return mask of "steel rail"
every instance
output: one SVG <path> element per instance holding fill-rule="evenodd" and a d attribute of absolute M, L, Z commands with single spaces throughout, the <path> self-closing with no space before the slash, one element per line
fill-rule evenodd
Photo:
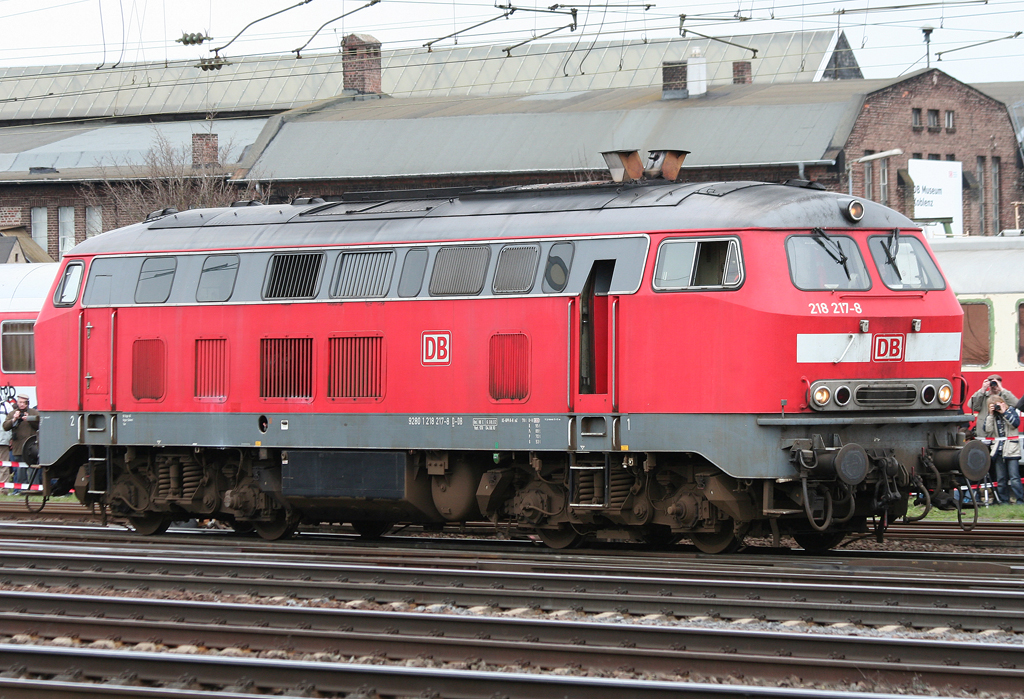
<path fill-rule="evenodd" d="M 624 624 L 422 613 L 383 612 L 343 609 L 211 603 L 188 601 L 0 592 L 0 608 L 18 610 L 0 613 L 0 632 L 8 635 L 23 634 L 44 638 L 75 637 L 84 642 L 114 638 L 120 643 L 155 642 L 169 646 L 198 645 L 213 649 L 244 648 L 251 653 L 282 649 L 292 652 L 385 657 L 392 662 L 429 654 L 433 660 L 458 663 L 472 657 L 494 665 L 516 664 L 548 669 L 571 667 L 629 668 L 637 672 L 680 672 L 682 668 L 700 668 L 701 673 L 726 676 L 739 670 L 746 676 L 780 679 L 796 675 L 806 680 L 856 682 L 865 678 L 899 685 L 916 679 L 936 687 L 964 687 L 977 691 L 1017 691 L 1024 676 L 1024 645 L 782 632 L 653 625 Z"/>
<path fill-rule="evenodd" d="M 24 673 L 61 678 L 71 668 L 80 668 L 78 676 L 87 681 L 101 681 L 120 676 L 127 666 L 144 682 L 173 682 L 187 674 L 203 685 L 235 688 L 242 677 L 253 683 L 249 692 L 268 693 L 273 691 L 301 689 L 307 697 L 314 692 L 342 692 L 364 696 L 442 696 L 454 699 L 502 696 L 508 699 L 622 699 L 623 695 L 640 699 L 676 699 L 682 695 L 729 698 L 794 699 L 799 698 L 894 699 L 901 695 L 776 687 L 583 677 L 537 673 L 473 671 L 378 665 L 240 658 L 236 657 L 85 649 L 48 646 L 0 644 L 0 658 L 24 668 Z M 19 678 L 4 678 L 0 684 L 6 696 L 17 696 L 7 688 L 17 684 Z M 82 694 L 65 694 L 61 696 L 95 696 L 96 685 L 84 685 Z M 120 687 L 121 696 L 153 696 L 157 693 L 127 695 L 140 687 Z M 61 686 L 72 693 L 75 688 L 65 681 Z M 38 693 L 44 690 L 38 683 L 34 688 Z M 23 684 L 25 691 L 32 687 L 32 683 Z"/>
<path fill-rule="evenodd" d="M 638 615 L 654 613 L 779 621 L 802 619 L 823 623 L 848 622 L 871 625 L 898 624 L 914 627 L 948 626 L 970 630 L 997 628 L 1024 632 L 1024 590 L 958 587 L 943 589 L 910 584 L 858 585 L 855 581 L 814 583 L 736 580 L 727 574 L 632 576 L 448 569 L 391 565 L 340 564 L 331 562 L 300 563 L 269 560 L 211 560 L 211 556 L 136 555 L 8 551 L 0 563 L 0 584 L 68 585 L 117 589 L 153 589 L 266 596 L 291 595 L 304 598 L 331 597 L 389 602 L 413 600 L 421 604 L 443 603 L 457 606 L 534 607 L 546 610 L 573 609 L 592 613 L 616 611 Z"/>

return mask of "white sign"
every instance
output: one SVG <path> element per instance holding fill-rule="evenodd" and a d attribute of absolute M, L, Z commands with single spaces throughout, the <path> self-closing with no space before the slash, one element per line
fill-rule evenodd
<path fill-rule="evenodd" d="M 911 159 L 908 164 L 908 172 L 914 183 L 914 205 L 912 219 L 922 219 L 951 218 L 950 228 L 954 236 L 963 236 L 962 163 L 958 161 L 947 161 Z M 928 237 L 945 237 L 945 231 L 942 222 L 933 224 L 923 224 Z"/>
<path fill-rule="evenodd" d="M 422 354 L 421 358 L 424 365 L 451 365 L 451 333 L 448 331 L 437 331 L 435 332 L 426 332 L 422 333 Z"/>

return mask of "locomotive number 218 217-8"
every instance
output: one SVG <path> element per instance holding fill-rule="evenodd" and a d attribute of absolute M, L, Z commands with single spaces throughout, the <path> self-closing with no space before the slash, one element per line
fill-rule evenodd
<path fill-rule="evenodd" d="M 863 312 L 862 306 L 858 303 L 851 304 L 846 302 L 814 302 L 808 304 L 812 315 L 841 314 L 854 313 L 859 314 Z"/>

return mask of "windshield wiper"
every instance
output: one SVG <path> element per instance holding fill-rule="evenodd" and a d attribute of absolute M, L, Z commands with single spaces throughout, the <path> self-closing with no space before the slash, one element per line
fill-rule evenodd
<path fill-rule="evenodd" d="M 898 228 L 894 228 L 890 234 L 888 241 L 882 246 L 887 259 L 887 263 L 891 266 L 899 281 L 902 282 L 902 278 L 896 261 L 895 256 L 898 251 L 900 232 Z"/>
<path fill-rule="evenodd" d="M 829 237 L 822 228 L 814 228 L 810 233 L 815 240 L 837 264 L 841 265 L 849 281 L 853 279 L 847 266 L 848 258 L 837 241 Z"/>

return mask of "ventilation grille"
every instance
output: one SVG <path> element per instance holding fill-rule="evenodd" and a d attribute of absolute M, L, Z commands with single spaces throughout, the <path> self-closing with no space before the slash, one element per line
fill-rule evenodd
<path fill-rule="evenodd" d="M 498 400 L 524 401 L 529 393 L 529 341 L 527 335 L 520 333 L 500 333 L 491 336 L 489 354 L 489 390 L 491 399 Z"/>
<path fill-rule="evenodd" d="M 260 398 L 313 398 L 313 338 L 273 338 L 260 340 Z"/>
<path fill-rule="evenodd" d="M 165 349 L 164 342 L 159 339 L 144 339 L 133 342 L 132 363 L 132 393 L 136 400 L 158 400 L 163 398 L 165 390 Z"/>
<path fill-rule="evenodd" d="M 329 338 L 328 398 L 382 398 L 384 393 L 383 337 L 378 336 L 359 336 Z"/>
<path fill-rule="evenodd" d="M 854 398 L 857 404 L 864 406 L 911 406 L 917 401 L 917 391 L 914 386 L 905 384 L 873 384 L 856 387 Z"/>
<path fill-rule="evenodd" d="M 280 254 L 272 257 L 265 294 L 265 299 L 294 299 L 313 298 L 316 294 L 324 257 L 322 253 L 313 254 Z"/>
<path fill-rule="evenodd" d="M 393 251 L 345 253 L 340 255 L 337 272 L 331 294 L 334 298 L 364 298 L 385 296 L 388 292 L 394 254 Z"/>
<path fill-rule="evenodd" d="M 539 260 L 539 246 L 533 245 L 505 246 L 499 254 L 493 284 L 493 288 L 496 293 L 524 293 L 529 291 L 533 286 Z"/>
<path fill-rule="evenodd" d="M 432 296 L 465 295 L 477 295 L 482 291 L 489 259 L 489 247 L 442 247 L 437 253 L 431 278 L 429 291 Z"/>
<path fill-rule="evenodd" d="M 224 400 L 227 396 L 227 339 L 197 339 L 195 346 L 195 389 L 194 394 L 196 398 L 215 399 Z"/>

